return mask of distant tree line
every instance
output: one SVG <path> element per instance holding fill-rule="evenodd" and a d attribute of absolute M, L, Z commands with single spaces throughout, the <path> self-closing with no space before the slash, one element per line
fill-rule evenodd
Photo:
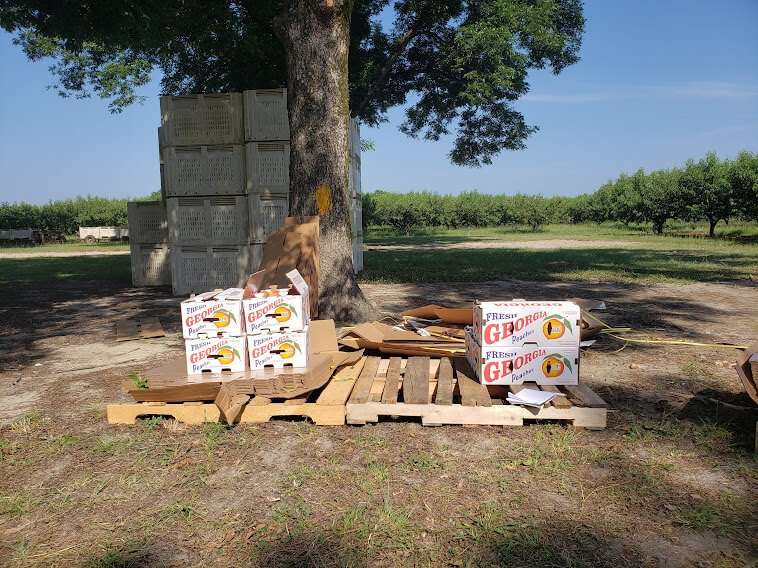
<path fill-rule="evenodd" d="M 115 199 L 90 196 L 54 201 L 41 205 L 36 205 L 23 202 L 15 203 L 0 203 L 0 229 L 12 229 L 33 228 L 52 234 L 69 235 L 77 233 L 79 226 L 127 226 L 127 205 L 128 199 Z M 147 198 L 159 198 L 159 194 L 153 194 Z"/>
<path fill-rule="evenodd" d="M 690 160 L 683 167 L 649 172 L 641 169 L 630 175 L 624 174 L 602 186 L 596 192 L 573 197 L 545 197 L 538 195 L 494 195 L 466 192 L 455 195 L 442 195 L 426 192 L 400 194 L 380 191 L 363 195 L 363 225 L 389 226 L 402 233 L 409 233 L 420 227 L 458 228 L 515 225 L 531 227 L 535 231 L 546 223 L 618 222 L 629 224 L 649 224 L 656 233 L 661 234 L 668 220 L 677 220 L 694 222 L 707 221 L 711 237 L 718 223 L 735 218 L 758 220 L 758 155 L 743 150 L 734 160 L 722 160 L 713 152 L 698 161 Z"/>

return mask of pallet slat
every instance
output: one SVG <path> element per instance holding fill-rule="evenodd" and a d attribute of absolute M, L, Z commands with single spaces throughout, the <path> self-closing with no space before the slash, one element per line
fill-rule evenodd
<path fill-rule="evenodd" d="M 445 358 L 440 360 L 437 382 L 437 390 L 435 399 L 435 403 L 439 405 L 451 405 L 453 398 L 453 369 L 449 359 Z"/>
<path fill-rule="evenodd" d="M 410 357 L 405 368 L 405 373 L 403 381 L 403 395 L 405 403 L 410 404 L 425 404 L 429 402 L 429 375 L 430 357 Z"/>
<path fill-rule="evenodd" d="M 461 395 L 463 406 L 480 406 L 487 407 L 492 405 L 491 399 L 486 387 L 473 379 L 473 372 L 466 360 L 457 360 L 455 364 L 458 387 Z"/>
<path fill-rule="evenodd" d="M 398 393 L 400 385 L 401 365 L 402 358 L 398 357 L 391 357 L 389 361 L 381 402 L 387 404 L 392 404 L 397 402 Z"/>
<path fill-rule="evenodd" d="M 356 403 L 363 403 L 368 402 L 372 384 L 377 372 L 379 363 L 379 357 L 367 357 L 364 365 L 357 380 L 354 385 L 350 401 Z"/>

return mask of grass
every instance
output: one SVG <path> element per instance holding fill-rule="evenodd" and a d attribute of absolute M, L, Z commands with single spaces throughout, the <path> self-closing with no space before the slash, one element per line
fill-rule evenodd
<path fill-rule="evenodd" d="M 48 243 L 35 246 L 23 244 L 4 244 L 0 245 L 0 253 L 6 253 L 10 254 L 58 252 L 99 251 L 117 251 L 121 250 L 125 251 L 129 251 L 129 244 L 121 242 L 107 242 L 90 244 L 71 238 L 63 243 Z"/>
<path fill-rule="evenodd" d="M 94 279 L 131 286 L 131 271 L 129 255 L 117 255 L 115 256 L 89 256 L 22 258 L 16 259 L 0 258 L 0 285 L 8 285 L 12 283 L 35 283 L 55 281 L 89 281 Z"/>
<path fill-rule="evenodd" d="M 739 242 L 731 238 L 701 239 L 651 235 L 641 228 L 589 225 L 551 225 L 537 233 L 506 228 L 490 228 L 459 230 L 425 230 L 416 235 L 400 236 L 382 228 L 370 228 L 363 241 L 369 245 L 406 245 L 404 250 L 370 250 L 364 253 L 365 269 L 360 278 L 361 282 L 381 283 L 468 282 L 510 279 L 553 281 L 561 280 L 636 283 L 670 282 L 679 283 L 747 280 L 758 277 L 758 245 L 754 242 Z M 92 256 L 20 258 L 0 258 L 0 285 L 37 283 L 54 280 L 74 282 L 94 280 L 127 286 L 131 285 L 130 258 L 124 256 Z M 596 240 L 615 241 L 619 244 L 611 248 L 572 248 L 538 249 L 514 248 L 413 250 L 413 245 L 447 245 L 473 241 L 499 240 L 513 242 L 540 240 L 545 241 L 567 239 L 582 241 Z M 68 250 L 117 250 L 120 244 L 91 245 L 67 243 L 33 248 L 14 247 L 14 251 Z M 730 235 L 758 239 L 758 224 L 729 227 Z M 728 235 L 725 225 L 721 235 Z"/>
<path fill-rule="evenodd" d="M 642 283 L 668 282 L 679 283 L 747 280 L 758 275 L 758 246 L 717 243 L 707 243 L 695 248 L 688 242 L 689 248 L 664 248 L 651 242 L 647 248 L 634 248 L 574 249 L 535 250 L 531 249 L 453 249 L 418 252 L 410 250 L 375 250 L 364 253 L 365 270 L 360 275 L 360 281 L 377 283 L 472 282 L 511 279 L 550 281 L 566 280 L 571 281 Z"/>

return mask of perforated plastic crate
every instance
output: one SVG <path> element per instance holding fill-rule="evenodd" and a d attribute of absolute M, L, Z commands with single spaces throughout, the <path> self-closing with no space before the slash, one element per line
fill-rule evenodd
<path fill-rule="evenodd" d="M 361 153 L 360 134 L 360 129 L 358 120 L 356 118 L 352 118 L 349 123 L 349 140 L 348 142 L 350 154 L 352 156 L 360 157 Z"/>
<path fill-rule="evenodd" d="M 353 237 L 352 247 L 352 251 L 353 263 L 356 274 L 357 273 L 363 270 L 363 234 L 358 234 Z"/>
<path fill-rule="evenodd" d="M 159 286 L 171 284 L 171 268 L 169 254 L 169 247 L 165 244 L 145 244 L 130 242 L 130 248 L 131 258 L 132 280 L 134 286 Z"/>
<path fill-rule="evenodd" d="M 171 278 L 174 295 L 183 295 L 208 291 L 218 288 L 241 287 L 249 274 L 257 270 L 262 258 L 262 244 L 220 246 L 173 246 L 171 252 Z"/>
<path fill-rule="evenodd" d="M 284 223 L 289 211 L 289 202 L 287 194 L 278 194 L 264 195 L 250 194 L 248 198 L 250 226 L 250 242 L 265 242 L 269 235 L 279 229 Z"/>
<path fill-rule="evenodd" d="M 349 162 L 349 174 L 348 183 L 349 195 L 352 196 L 360 195 L 362 193 L 361 188 L 361 159 L 352 155 Z"/>
<path fill-rule="evenodd" d="M 352 230 L 352 234 L 355 235 L 362 234 L 362 197 L 359 195 L 350 199 L 350 207 Z"/>
<path fill-rule="evenodd" d="M 160 102 L 162 133 L 163 142 L 168 146 L 230 144 L 243 143 L 243 110 L 242 95 L 238 93 L 218 94 L 177 96 L 161 97 Z"/>
<path fill-rule="evenodd" d="M 245 171 L 243 145 L 224 145 L 222 146 L 203 146 L 165 147 L 163 153 L 166 196 L 172 197 L 231 195 L 245 194 Z"/>
<path fill-rule="evenodd" d="M 129 238 L 131 242 L 141 244 L 162 243 L 166 243 L 168 239 L 166 209 L 161 201 L 146 201 L 144 202 L 129 202 L 127 205 Z"/>
<path fill-rule="evenodd" d="M 266 193 L 275 194 L 287 194 L 289 190 L 289 175 L 290 147 L 289 142 L 249 142 L 245 144 L 246 152 L 247 182 L 247 192 L 262 194 Z"/>
<path fill-rule="evenodd" d="M 236 196 L 200 197 L 180 197 L 167 199 L 169 237 L 171 244 L 190 245 L 238 245 L 250 242 L 247 198 L 243 195 Z"/>
<path fill-rule="evenodd" d="M 244 92 L 245 126 L 245 141 L 288 141 L 290 136 L 289 130 L 287 100 L 287 89 L 272 89 L 270 90 L 249 90 Z"/>

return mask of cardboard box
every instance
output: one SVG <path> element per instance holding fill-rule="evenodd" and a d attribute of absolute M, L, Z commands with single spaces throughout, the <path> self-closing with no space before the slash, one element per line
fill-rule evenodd
<path fill-rule="evenodd" d="M 185 353 L 187 370 L 187 374 L 219 373 L 223 371 L 234 372 L 240 372 L 245 370 L 247 366 L 247 353 L 245 337 L 214 337 L 190 339 L 185 340 Z"/>
<path fill-rule="evenodd" d="M 292 332 L 277 332 L 265 334 L 247 335 L 247 344 L 249 356 L 250 370 L 257 370 L 269 367 L 277 368 L 290 367 L 298 368 L 307 366 L 308 360 L 308 328 L 302 331 Z"/>
<path fill-rule="evenodd" d="M 230 288 L 225 290 L 208 292 L 193 296 L 181 302 L 180 306 L 181 312 L 183 336 L 186 339 L 226 336 L 239 336 L 244 335 L 245 331 L 242 304 L 243 288 Z"/>
<path fill-rule="evenodd" d="M 500 346 L 481 346 L 469 329 L 466 334 L 466 355 L 471 366 L 483 385 L 506 385 L 532 382 L 542 385 L 577 385 L 579 376 L 579 348 L 566 346 L 541 346 L 530 344 L 518 347 Z"/>
<path fill-rule="evenodd" d="M 260 271 L 250 276 L 246 285 L 246 296 L 254 295 L 246 298 L 242 302 L 246 329 L 248 334 L 301 331 L 307 328 L 310 319 L 309 306 L 309 288 L 299 273 L 296 269 L 285 274 L 293 285 L 288 288 L 262 288 L 264 271 Z M 278 294 L 260 298 L 254 297 L 255 294 L 272 294 Z"/>
<path fill-rule="evenodd" d="M 481 346 L 521 347 L 528 343 L 534 344 L 550 349 L 554 347 L 579 347 L 581 331 L 581 312 L 579 306 L 572 302 L 531 302 L 520 300 L 507 302 L 483 302 L 474 304 L 473 317 L 474 334 Z"/>

